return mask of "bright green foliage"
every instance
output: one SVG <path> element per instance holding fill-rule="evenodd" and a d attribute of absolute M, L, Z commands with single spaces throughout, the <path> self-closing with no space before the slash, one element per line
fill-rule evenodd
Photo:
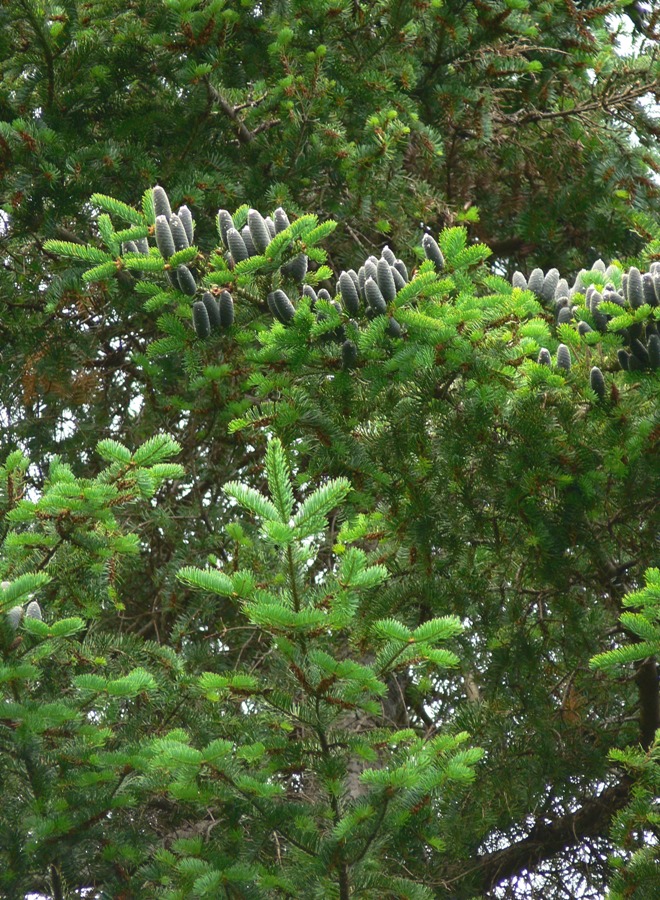
<path fill-rule="evenodd" d="M 633 581 L 652 564 L 659 488 L 656 460 L 658 372 L 648 367 L 632 372 L 618 365 L 621 348 L 654 335 L 660 308 L 611 298 L 628 273 L 593 264 L 561 298 L 573 304 L 571 321 L 557 323 L 558 271 L 515 286 L 486 268 L 489 251 L 457 226 L 437 235 L 443 270 L 418 247 L 388 304 L 397 316 L 376 315 L 368 295 L 393 272 L 388 250 L 366 259 L 353 279 L 360 304 L 330 295 L 324 241 L 334 224 L 273 211 L 279 230 L 262 252 L 233 265 L 227 245 L 205 253 L 192 247 L 200 289 L 235 299 L 235 327 L 215 329 L 192 327 L 189 302 L 168 278 L 185 249 L 164 264 L 150 234 L 154 272 L 144 267 L 131 301 L 154 321 L 149 336 L 137 335 L 130 361 L 158 402 L 152 407 L 176 439 L 152 437 L 132 453 L 110 430 L 97 448 L 108 467 L 88 478 L 58 457 L 28 500 L 16 485 L 30 472 L 20 452 L 9 454 L 2 474 L 9 529 L 3 546 L 6 665 L 25 666 L 22 685 L 60 725 L 49 725 L 46 765 L 60 772 L 79 727 L 88 729 L 75 766 L 79 782 L 52 776 L 34 814 L 28 791 L 18 812 L 35 834 L 19 831 L 4 866 L 8 893 L 100 884 L 107 893 L 149 897 L 232 896 L 433 896 L 447 882 L 457 898 L 512 892 L 530 870 L 553 897 L 555 879 L 579 884 L 578 892 L 602 892 L 612 873 L 604 860 L 579 877 L 574 859 L 608 840 L 613 815 L 627 816 L 631 782 L 618 776 L 609 754 L 636 742 L 652 747 L 658 686 L 641 660 L 635 677 L 616 688 L 587 662 L 605 648 L 638 662 L 656 647 L 655 625 L 639 613 L 624 613 L 623 625 L 650 643 L 634 651 L 609 644 L 619 619 L 624 571 Z M 151 192 L 145 193 L 145 219 L 105 200 L 104 242 L 110 250 L 123 218 L 152 221 Z M 311 262 L 303 288 L 290 277 L 287 264 L 303 253 Z M 598 292 L 605 328 L 580 331 Z M 615 827 L 610 847 L 624 867 L 636 865 Z M 24 778 L 19 747 L 10 746 L 12 779 Z M 231 217 L 237 229 L 258 218 L 244 206 Z M 170 486 L 183 472 L 167 460 L 180 447 L 187 481 Z M 38 595 L 44 621 L 26 615 L 31 595 Z M 54 683 L 41 673 L 54 653 L 59 665 Z M 83 791 L 99 782 L 93 808 L 82 804 Z M 20 581 L 24 572 L 48 575 L 49 582 Z M 117 317 L 118 334 L 132 334 L 132 325 Z M 546 838 L 528 841 L 529 821 Z M 78 266 L 95 262 L 83 246 Z M 104 826 L 104 851 L 93 850 Z"/>
<path fill-rule="evenodd" d="M 198 677 L 198 690 L 219 709 L 214 739 L 195 751 L 181 734 L 156 740 L 148 751 L 151 769 L 174 797 L 236 811 L 245 839 L 235 836 L 233 860 L 221 851 L 206 853 L 199 846 L 192 859 L 204 860 L 203 872 L 217 884 L 231 883 L 244 892 L 276 886 L 295 897 L 311 886 L 317 895 L 387 892 L 396 889 L 400 896 L 431 897 L 432 893 L 400 876 L 398 865 L 385 863 L 407 830 L 430 827 L 426 808 L 448 783 L 470 783 L 479 752 L 462 749 L 466 734 L 420 741 L 412 730 L 400 731 L 376 726 L 388 680 L 411 667 L 457 665 L 457 657 L 436 645 L 461 633 L 460 623 L 454 617 L 430 621 L 412 634 L 400 623 L 375 622 L 367 629 L 359 622 L 360 596 L 383 583 L 388 573 L 382 565 L 369 565 L 362 549 L 344 547 L 335 572 L 322 563 L 326 517 L 342 503 L 351 488 L 346 478 L 332 479 L 296 503 L 288 463 L 279 439 L 270 440 L 265 458 L 269 497 L 236 481 L 225 486 L 225 493 L 260 520 L 262 539 L 273 558 L 269 588 L 264 588 L 235 558 L 230 576 L 213 569 L 184 568 L 178 573 L 181 581 L 241 606 L 247 625 L 271 661 L 255 675 L 237 668 L 226 674 L 205 672 Z M 161 859 L 148 870 L 153 884 L 180 884 L 181 895 L 197 888 L 185 875 L 186 848 L 182 845 L 172 860 Z M 276 829 L 289 850 L 275 871 L 258 864 Z M 371 664 L 355 658 L 357 628 L 364 649 L 371 644 L 376 652 Z M 248 733 L 242 728 L 247 710 L 252 723 Z M 305 802 L 304 791 L 313 791 L 314 803 Z"/>
<path fill-rule="evenodd" d="M 617 872 L 611 886 L 611 896 L 617 899 L 650 897 L 660 888 L 660 853 L 654 837 L 660 822 L 658 807 L 658 794 L 660 790 L 660 770 L 658 766 L 658 734 L 653 736 L 651 727 L 647 745 L 643 748 L 612 749 L 610 753 L 612 761 L 626 772 L 634 786 L 631 801 L 616 815 L 611 835 L 620 849 L 612 860 Z M 652 682 L 658 682 L 655 658 L 660 652 L 660 569 L 652 568 L 645 572 L 645 586 L 623 597 L 623 606 L 632 611 L 622 613 L 620 618 L 624 636 L 617 635 L 615 647 L 594 657 L 590 664 L 596 669 L 618 674 L 633 673 L 631 663 L 635 663 L 635 679 L 640 687 L 641 715 L 649 720 L 652 727 L 656 717 L 657 693 Z"/>
<path fill-rule="evenodd" d="M 658 681 L 653 657 L 634 657 L 611 678 L 588 660 L 656 637 L 652 611 L 626 610 L 639 633 L 621 624 L 623 597 L 642 588 L 644 571 L 658 563 L 658 327 L 657 122 L 642 98 L 657 87 L 656 14 L 636 4 L 519 0 L 299 3 L 167 2 L 60 4 L 10 0 L 0 10 L 1 331 L 0 402 L 0 689 L 7 714 L 0 716 L 0 895 L 8 897 L 251 897 L 602 897 L 607 890 L 656 896 L 653 847 Z M 620 58 L 613 43 L 619 25 L 634 19 L 639 46 Z M 196 334 L 193 300 L 219 298 L 220 329 L 207 316 Z M 189 269 L 199 293 L 182 293 L 177 267 Z M 228 251 L 230 227 L 246 247 L 240 263 Z M 369 278 L 383 299 L 374 310 L 364 292 Z M 439 250 L 425 258 L 428 232 Z"/>
<path fill-rule="evenodd" d="M 360 620 L 361 600 L 387 579 L 385 566 L 369 564 L 364 550 L 344 546 L 336 566 L 327 554 L 326 520 L 345 500 L 351 486 L 346 478 L 331 479 L 296 502 L 288 463 L 280 440 L 271 439 L 265 458 L 269 497 L 237 481 L 224 486 L 226 494 L 261 521 L 261 551 L 270 561 L 270 585 L 265 588 L 255 577 L 253 553 L 237 525 L 230 532 L 239 542 L 228 576 L 214 568 L 181 568 L 180 581 L 239 606 L 245 632 L 257 641 L 273 665 L 253 675 L 251 665 L 202 671 L 195 654 L 120 635 L 121 557 L 138 549 L 137 542 L 121 531 L 109 508 L 145 499 L 182 469 L 163 461 L 180 449 L 171 439 L 158 436 L 133 452 L 113 440 L 102 441 L 98 452 L 110 463 L 92 483 L 74 477 L 70 468 L 55 460 L 41 498 L 21 502 L 6 514 L 10 528 L 4 543 L 4 567 L 46 567 L 55 574 L 28 573 L 2 585 L 2 610 L 39 590 L 49 625 L 25 612 L 19 638 L 4 616 L 0 623 L 4 720 L 13 725 L 2 741 L 3 790 L 15 799 L 2 822 L 2 868 L 0 888 L 7 897 L 38 889 L 61 897 L 69 884 L 102 883 L 109 896 L 128 888 L 133 896 L 210 896 L 221 884 L 241 893 L 267 896 L 273 888 L 298 897 L 311 883 L 319 895 L 360 890 L 429 898 L 432 894 L 385 862 L 409 830 L 435 831 L 427 809 L 451 785 L 469 785 L 480 751 L 465 749 L 465 733 L 427 738 L 380 723 L 380 702 L 397 673 L 440 670 L 459 663 L 455 654 L 438 646 L 463 630 L 455 617 L 437 618 L 410 633 L 402 624 Z M 284 867 L 272 853 L 274 834 L 288 846 Z M 89 629 L 81 617 L 57 618 L 75 606 L 97 625 Z M 174 830 L 166 840 L 167 852 L 152 845 L 163 826 Z M 227 648 L 215 642 L 207 663 L 218 666 Z M 215 829 L 226 838 L 205 847 L 201 836 Z M 77 581 L 86 598 L 69 596 L 68 585 Z M 310 805 L 300 791 L 303 783 L 317 796 Z M 190 833 L 176 823 L 196 822 Z"/>
<path fill-rule="evenodd" d="M 634 784 L 633 800 L 615 817 L 612 834 L 617 846 L 623 849 L 612 857 L 611 864 L 615 869 L 608 896 L 615 900 L 651 898 L 660 890 L 660 856 L 655 838 L 659 824 L 658 797 L 660 790 L 660 775 L 658 739 L 645 751 L 638 747 L 611 751 L 612 763 L 624 770 Z"/>
<path fill-rule="evenodd" d="M 92 861 L 107 833 L 111 814 L 131 818 L 130 810 L 139 808 L 139 795 L 128 788 L 129 760 L 137 758 L 144 722 L 134 714 L 150 697 L 152 714 L 164 709 L 154 697 L 160 692 L 154 671 L 171 681 L 171 653 L 163 647 L 140 645 L 120 635 L 121 587 L 124 559 L 139 553 L 140 540 L 118 521 L 134 505 L 151 499 L 167 482 L 184 474 L 180 466 L 166 461 L 181 449 L 172 439 L 162 436 L 147 441 L 133 453 L 116 441 L 107 440 L 98 445 L 99 455 L 109 463 L 92 479 L 77 478 L 68 465 L 55 457 L 39 496 L 21 498 L 27 459 L 14 453 L 2 469 L 3 571 L 6 579 L 0 592 L 0 678 L 3 694 L 1 773 L 6 802 L 0 828 L 1 857 L 0 892 L 3 897 L 22 897 L 28 890 L 63 897 L 68 885 L 95 880 Z M 17 632 L 8 621 L 5 612 L 17 600 L 23 603 L 29 601 Z M 115 774 L 112 761 L 118 750 L 123 774 Z M 153 672 L 137 665 L 138 656 Z"/>
<path fill-rule="evenodd" d="M 660 653 L 660 570 L 656 568 L 646 570 L 644 587 L 623 597 L 623 605 L 636 611 L 622 613 L 620 620 L 627 634 L 635 636 L 634 642 L 619 646 L 595 656 L 591 662 L 593 667 L 599 669 L 611 669 L 631 662 L 640 661 Z"/>
<path fill-rule="evenodd" d="M 651 40 L 643 39 L 644 17 L 634 16 L 641 46 L 619 58 L 612 43 L 617 29 L 632 22 L 616 2 L 426 2 L 252 4 L 147 0 L 120 9 L 107 0 L 86 4 L 9 0 L 0 9 L 0 148 L 3 264 L 0 273 L 3 397 L 15 434 L 36 460 L 61 450 L 49 431 L 30 427 L 36 417 L 55 422 L 74 417 L 79 428 L 65 438 L 67 450 L 82 460 L 111 421 L 117 437 L 131 444 L 136 404 L 144 403 L 142 422 L 148 432 L 167 425 L 167 410 L 181 407 L 173 379 L 157 384 L 126 370 L 127 360 L 177 327 L 170 321 L 158 324 L 159 298 L 134 292 L 135 281 L 164 269 L 150 232 L 151 256 L 139 244 L 156 220 L 149 188 L 164 184 L 171 201 L 164 214 L 187 207 L 198 220 L 195 241 L 205 254 L 216 244 L 216 210 L 245 208 L 235 228 L 244 228 L 250 207 L 265 213 L 282 206 L 293 219 L 308 210 L 341 223 L 326 245 L 333 274 L 355 267 L 387 240 L 396 257 L 412 267 L 421 221 L 437 236 L 443 225 L 467 225 L 469 245 L 479 238 L 503 270 L 554 266 L 567 273 L 576 271 L 597 246 L 601 255 L 626 259 L 657 233 L 650 214 L 657 206 L 657 186 L 650 177 L 657 162 L 656 124 L 641 99 L 659 77 Z M 98 237 L 108 238 L 99 210 L 114 221 L 113 250 L 98 257 Z M 92 246 L 92 292 L 74 257 Z M 61 256 L 47 240 L 65 241 L 74 260 Z M 273 231 L 288 227 L 281 213 L 273 212 Z M 140 253 L 122 253 L 121 244 L 135 239 Z M 196 251 L 174 263 L 191 266 Z"/>

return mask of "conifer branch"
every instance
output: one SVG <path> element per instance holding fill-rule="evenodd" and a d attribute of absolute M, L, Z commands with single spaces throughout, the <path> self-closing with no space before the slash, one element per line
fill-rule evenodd
<path fill-rule="evenodd" d="M 234 125 L 239 142 L 243 144 L 250 144 L 257 135 L 280 124 L 280 119 L 275 118 L 262 122 L 252 131 L 248 128 L 239 114 L 243 109 L 257 106 L 257 101 L 250 102 L 233 106 L 211 83 L 209 79 L 204 79 L 209 95 L 213 101 L 221 109 Z"/>
<path fill-rule="evenodd" d="M 446 874 L 451 897 L 523 893 L 522 879 L 551 896 L 561 875 L 585 878 L 585 893 L 626 896 L 660 859 L 647 834 L 657 834 L 660 619 L 660 571 L 643 597 L 635 590 L 655 548 L 657 379 L 660 368 L 660 272 L 655 184 L 657 123 L 643 105 L 658 55 L 647 41 L 627 55 L 616 44 L 615 3 L 554 2 L 552 20 L 535 4 L 473 2 L 355 5 L 356 21 L 332 12 L 319 45 L 318 9 L 263 5 L 218 16 L 215 4 L 145 2 L 145 16 L 76 16 L 47 6 L 41 22 L 34 0 L 5 0 L 19 27 L 7 37 L 6 94 L 0 117 L 4 210 L 1 214 L 0 420 L 7 459 L 0 459 L 0 671 L 3 805 L 0 880 L 6 893 L 208 896 L 402 896 L 428 900 Z M 261 448 L 287 446 L 295 477 L 280 464 L 263 467 Z M 584 856 L 603 847 L 620 866 L 609 878 L 604 855 L 587 871 Z M 144 191 L 144 177 L 162 180 L 183 205 L 174 211 L 163 185 Z M 342 221 L 325 256 L 333 209 Z M 168 448 L 157 436 L 165 427 L 181 440 Z M 227 138 L 222 149 L 205 139 L 217 130 Z M 194 222 L 220 203 L 216 221 Z M 484 235 L 500 260 L 488 263 Z"/>
<path fill-rule="evenodd" d="M 479 893 L 494 890 L 499 884 L 536 866 L 568 848 L 577 846 L 586 839 L 601 836 L 606 833 L 614 814 L 625 806 L 630 796 L 630 779 L 622 778 L 619 782 L 604 789 L 598 797 L 584 801 L 579 809 L 551 821 L 537 820 L 533 825 L 528 836 L 506 848 L 483 855 L 474 869 L 470 867 L 462 874 L 453 876 L 447 883 L 453 884 L 465 878 L 476 877 Z"/>
<path fill-rule="evenodd" d="M 47 108 L 51 108 L 54 100 L 55 78 L 54 63 L 54 59 L 51 47 L 42 29 L 41 23 L 26 0 L 18 0 L 21 6 L 27 19 L 30 23 L 38 42 L 42 48 L 46 65 L 47 77 Z"/>
<path fill-rule="evenodd" d="M 601 111 L 610 116 L 624 108 L 632 102 L 657 89 L 657 80 L 652 80 L 601 96 L 594 100 L 576 105 L 570 108 L 559 110 L 521 110 L 513 114 L 505 114 L 499 111 L 494 114 L 494 120 L 506 126 L 518 127 L 525 124 L 556 119 L 583 118 L 590 112 Z"/>

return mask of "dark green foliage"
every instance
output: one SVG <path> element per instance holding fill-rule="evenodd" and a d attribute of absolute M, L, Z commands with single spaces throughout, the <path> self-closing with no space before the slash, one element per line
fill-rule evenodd
<path fill-rule="evenodd" d="M 192 309 L 193 324 L 197 337 L 201 339 L 206 339 L 210 334 L 211 326 L 206 305 L 202 300 L 194 301 Z"/>
<path fill-rule="evenodd" d="M 660 369 L 660 336 L 657 334 L 651 334 L 648 339 L 647 346 L 649 361 L 651 368 L 656 369 Z"/>
<path fill-rule="evenodd" d="M 578 898 L 656 896 L 657 748 L 654 744 L 654 648 L 618 667 L 615 680 L 587 663 L 596 653 L 636 651 L 656 626 L 648 597 L 620 613 L 657 560 L 657 370 L 651 368 L 658 279 L 657 117 L 646 101 L 659 79 L 652 5 L 581 2 L 260 3 L 168 2 L 61 4 L 9 0 L 0 7 L 1 312 L 0 319 L 0 565 L 10 593 L 0 593 L 0 783 L 0 895 L 9 898 L 388 897 Z M 213 222 L 219 206 L 237 212 L 223 227 L 243 230 L 252 206 L 264 216 L 281 203 L 291 232 L 266 261 L 233 261 Z M 216 296 L 232 291 L 237 323 L 200 341 L 173 271 L 183 264 Z M 397 297 L 384 317 L 364 302 L 365 277 L 375 278 L 385 240 L 395 255 Z M 353 320 L 333 306 L 327 289 L 369 255 Z M 155 213 L 174 208 L 193 250 L 156 252 Z M 511 289 L 511 272 L 561 271 L 553 298 Z M 268 310 L 267 296 L 284 288 L 299 310 L 284 329 Z M 447 263 L 440 277 L 419 247 L 421 220 L 437 238 Z M 571 375 L 533 361 L 562 342 L 571 350 Z M 621 302 L 630 264 L 640 271 L 646 307 Z M 280 267 L 300 253 L 310 257 L 301 291 Z M 456 616 L 466 631 L 438 645 L 438 620 Z M 4 613 L 39 602 L 44 620 L 22 617 L 15 631 Z M 596 363 L 604 374 L 607 402 L 594 402 L 589 372 Z M 172 207 L 153 210 L 153 182 L 166 184 Z M 355 366 L 344 370 L 342 345 L 349 338 L 359 350 Z M 163 452 L 162 431 L 174 434 L 177 466 Z M 590 279 L 603 300 L 593 310 L 582 300 Z M 622 18 L 637 38 L 630 48 L 615 35 Z M 645 346 L 649 366 L 630 351 L 633 339 Z M 222 490 L 229 481 L 245 485 L 243 497 Z M 278 437 L 288 460 L 265 450 Z M 558 325 L 559 310 L 573 307 L 573 319 Z M 390 338 L 390 313 L 405 337 Z M 196 214 L 192 237 L 182 209 Z M 316 238 L 331 217 L 340 227 Z"/>
<path fill-rule="evenodd" d="M 156 389 L 157 411 L 185 441 L 191 481 L 159 491 L 163 478 L 182 476 L 159 457 L 160 441 L 133 453 L 111 438 L 98 445 L 109 467 L 87 482 L 56 461 L 41 507 L 14 503 L 11 520 L 20 530 L 6 545 L 10 567 L 28 564 L 41 528 L 46 555 L 72 509 L 73 539 L 47 568 L 59 582 L 44 599 L 45 622 L 23 617 L 15 630 L 5 616 L 6 647 L 29 635 L 32 647 L 82 625 L 55 620 L 72 591 L 98 629 L 58 672 L 67 711 L 108 709 L 103 720 L 85 727 L 109 729 L 117 749 L 104 751 L 105 789 L 94 782 L 93 815 L 112 810 L 111 844 L 124 861 L 121 871 L 88 854 L 97 833 L 74 818 L 66 842 L 35 842 L 38 848 L 55 846 L 54 871 L 115 893 L 188 896 L 216 888 L 239 859 L 241 894 L 256 884 L 286 883 L 292 897 L 307 891 L 431 897 L 426 884 L 453 883 L 457 897 L 492 896 L 540 858 L 527 852 L 517 829 L 532 816 L 555 779 L 564 786 L 540 821 L 562 830 L 561 856 L 554 841 L 539 846 L 543 863 L 570 878 L 576 849 L 607 839 L 610 815 L 627 801 L 623 788 L 601 801 L 606 814 L 585 832 L 579 814 L 608 774 L 606 751 L 634 739 L 634 695 L 603 693 L 585 664 L 612 632 L 613 612 L 601 599 L 617 583 L 601 556 L 649 559 L 655 484 L 649 443 L 655 406 L 654 374 L 642 365 L 633 385 L 611 365 L 623 337 L 556 323 L 548 308 L 573 315 L 572 299 L 536 299 L 488 272 L 463 228 L 441 233 L 448 264 L 440 275 L 427 261 L 395 295 L 393 317 L 378 285 L 390 263 L 371 255 L 360 269 L 368 304 L 350 319 L 325 288 L 303 287 L 299 312 L 282 288 L 280 259 L 249 258 L 231 269 L 221 251 L 180 250 L 179 268 L 193 261 L 214 288 L 192 306 L 196 341 L 183 325 L 188 313 L 157 267 L 135 287 L 148 312 L 165 307 L 148 345 L 134 356 Z M 140 537 L 128 545 L 139 558 L 123 561 L 116 509 L 134 490 L 148 503 L 137 516 Z M 282 254 L 298 240 L 318 267 L 325 264 L 317 219 L 300 215 Z M 104 277 L 104 251 L 56 242 L 51 249 L 81 261 L 91 285 Z M 649 344 L 652 324 L 614 301 L 607 314 Z M 33 864 L 10 855 L 5 884 L 33 889 Z M 472 623 L 458 657 L 434 644 L 461 620 Z M 206 829 L 210 809 L 217 824 L 196 847 L 168 837 L 190 823 Z M 73 756 L 83 795 L 98 748 L 94 742 Z M 19 583 L 2 600 L 24 608 L 40 583 Z M 557 699 L 556 685 L 576 674 L 581 700 Z M 168 604 L 155 614 L 145 602 L 162 576 Z M 614 290 L 587 285 L 589 316 Z M 105 586 L 106 567 L 91 561 L 111 555 L 123 578 Z M 67 782 L 58 779 L 41 804 L 54 811 Z M 116 788 L 127 767 L 136 774 L 130 798 Z M 114 655 L 119 620 L 134 643 Z M 229 332 L 234 307 L 229 289 L 241 298 L 240 329 Z M 243 476 L 218 490 L 218 473 L 229 467 Z M 115 696 L 134 704 L 127 715 L 104 703 Z M 612 381 L 609 404 L 601 368 L 591 365 L 596 352 Z M 7 465 L 0 496 L 17 496 Z M 356 293 L 355 279 L 344 269 L 338 285 Z M 316 284 L 332 270 L 311 268 L 310 279 Z M 241 524 L 226 526 L 239 506 L 246 511 Z M 140 631 L 156 614 L 152 642 Z M 461 679 L 442 674 L 446 665 L 460 666 Z M 589 875 L 595 886 L 607 882 L 605 870 Z M 480 745 L 489 750 L 473 778 Z M 115 241 L 110 223 L 103 222 L 106 242 Z M 332 537 L 320 540 L 331 513 Z M 430 858 L 420 846 L 444 846 Z M 182 865 L 172 868 L 162 843 Z M 264 467 L 259 450 L 270 438 Z M 290 449 L 294 481 L 281 438 Z M 544 342 L 556 351 L 557 372 Z M 243 228 L 245 208 L 233 218 Z"/>

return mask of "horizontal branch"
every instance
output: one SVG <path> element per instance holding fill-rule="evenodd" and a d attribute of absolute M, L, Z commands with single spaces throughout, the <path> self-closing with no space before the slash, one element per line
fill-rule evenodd
<path fill-rule="evenodd" d="M 561 118 L 566 118 L 582 116 L 586 113 L 600 110 L 610 115 L 618 110 L 618 108 L 640 98 L 649 93 L 658 90 L 656 81 L 642 83 L 618 93 L 603 96 L 594 100 L 580 104 L 568 109 L 543 111 L 534 109 L 528 110 L 520 110 L 515 113 L 509 114 L 495 113 L 494 118 L 500 125 L 513 126 Z"/>
<path fill-rule="evenodd" d="M 526 838 L 508 847 L 482 856 L 478 864 L 480 889 L 486 891 L 494 889 L 500 883 L 527 870 L 531 870 L 541 862 L 550 858 L 568 847 L 574 847 L 586 839 L 606 836 L 612 817 L 628 802 L 630 785 L 626 778 L 607 788 L 597 797 L 585 801 L 578 810 L 551 821 L 537 821 Z"/>

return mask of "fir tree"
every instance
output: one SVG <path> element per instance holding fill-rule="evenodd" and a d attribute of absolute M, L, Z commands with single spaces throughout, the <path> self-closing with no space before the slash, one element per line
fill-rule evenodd
<path fill-rule="evenodd" d="M 200 2 L 63 4 L 10 0 L 0 9 L 0 248 L 0 581 L 0 767 L 6 801 L 0 820 L 0 897 L 54 897 L 520 897 L 656 896 L 657 628 L 658 368 L 660 364 L 656 121 L 644 98 L 658 90 L 657 13 L 643 4 L 511 0 L 293 4 Z M 627 54 L 615 42 L 633 24 L 635 43 Z"/>
<path fill-rule="evenodd" d="M 642 612 L 620 615 L 625 595 L 652 563 L 657 526 L 657 370 L 652 349 L 658 326 L 656 244 L 630 268 L 593 261 L 570 286 L 555 271 L 507 280 L 488 271 L 489 250 L 456 226 L 422 242 L 415 255 L 401 261 L 387 248 L 369 258 L 334 281 L 323 247 L 335 223 L 268 209 L 219 214 L 216 250 L 170 246 L 181 220 L 194 240 L 198 227 L 159 191 L 147 191 L 137 206 L 96 193 L 99 239 L 90 245 L 54 240 L 44 247 L 79 271 L 88 296 L 115 274 L 134 278 L 130 307 L 110 312 L 119 340 L 129 341 L 132 376 L 153 396 L 173 437 L 152 436 L 134 450 L 109 435 L 91 459 L 51 459 L 43 478 L 18 448 L 7 457 L 3 470 L 3 783 L 13 800 L 1 818 L 5 895 L 77 896 L 90 887 L 101 896 L 433 896 L 522 895 L 533 882 L 551 896 L 599 895 L 612 877 L 605 850 L 619 865 L 613 889 L 651 890 L 657 861 L 643 843 L 653 826 L 651 753 L 658 716 L 653 589 L 625 601 Z M 602 667 L 637 661 L 637 667 L 613 689 Z M 133 329 L 130 309 L 153 321 L 150 337 Z M 633 780 L 645 786 L 642 805 L 631 806 Z M 182 266 L 196 282 L 192 297 L 178 278 Z M 251 250 L 237 261 L 234 231 Z M 637 303 L 636 278 L 652 288 Z M 209 325 L 200 329 L 199 302 Z"/>

